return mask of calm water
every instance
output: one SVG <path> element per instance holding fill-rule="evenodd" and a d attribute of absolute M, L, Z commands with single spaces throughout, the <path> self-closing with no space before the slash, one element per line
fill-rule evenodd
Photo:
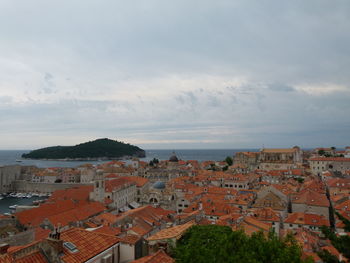
<path fill-rule="evenodd" d="M 19 198 L 7 197 L 3 198 L 5 199 L 0 200 L 0 214 L 7 213 L 11 213 L 9 212 L 14 211 L 9 208 L 9 206 L 16 205 L 34 205 L 31 203 L 35 200 L 46 199 L 42 197 L 23 198 Z"/>
<path fill-rule="evenodd" d="M 86 162 L 78 161 L 54 161 L 32 160 L 27 160 L 21 159 L 21 154 L 29 152 L 25 150 L 21 151 L 16 150 L 12 151 L 4 150 L 0 150 L 0 165 L 12 165 L 16 164 L 25 166 L 30 165 L 36 166 L 40 168 L 57 167 L 76 167 L 83 164 L 90 163 L 95 164 L 99 164 L 107 161 L 90 161 Z M 196 150 L 187 150 L 176 150 L 175 152 L 179 159 L 186 160 L 196 160 L 201 161 L 210 160 L 219 161 L 224 160 L 228 156 L 233 156 L 235 152 L 244 151 L 258 151 L 258 149 L 224 149 Z M 167 160 L 172 154 L 174 150 L 146 150 L 146 158 L 142 158 L 141 160 L 148 161 L 154 158 L 162 160 Z M 17 162 L 18 159 L 22 162 Z"/>

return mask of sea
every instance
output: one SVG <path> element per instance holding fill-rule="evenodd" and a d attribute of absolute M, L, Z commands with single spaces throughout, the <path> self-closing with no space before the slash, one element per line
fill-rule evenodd
<path fill-rule="evenodd" d="M 207 160 L 220 161 L 224 160 L 228 156 L 233 156 L 236 152 L 245 151 L 259 151 L 259 149 L 180 149 L 176 150 L 168 149 L 147 149 L 146 152 L 146 157 L 139 159 L 147 162 L 155 158 L 162 160 L 167 160 L 175 153 L 178 159 L 185 160 L 197 160 L 201 162 Z M 33 160 L 21 159 L 21 154 L 31 152 L 28 150 L 0 150 L 0 166 L 11 165 L 33 166 L 37 166 L 39 168 L 62 167 L 77 167 L 83 164 L 89 163 L 94 164 L 99 164 L 107 162 L 106 160 L 100 161 L 59 161 L 37 160 Z"/>
<path fill-rule="evenodd" d="M 258 151 L 258 149 L 207 149 L 209 150 L 201 149 L 180 149 L 176 150 L 168 149 L 150 149 L 146 151 L 146 157 L 140 159 L 147 162 L 148 162 L 154 158 L 161 160 L 167 160 L 175 153 L 179 160 L 197 160 L 201 162 L 207 160 L 220 161 L 224 160 L 228 156 L 233 156 L 236 152 L 245 151 Z M 31 152 L 28 150 L 0 150 L 0 167 L 10 165 L 33 166 L 40 168 L 61 167 L 71 167 L 69 168 L 77 167 L 83 164 L 89 163 L 94 164 L 101 164 L 107 162 L 106 160 L 100 161 L 59 161 L 37 160 L 29 160 L 21 158 L 21 154 Z M 7 213 L 11 212 L 9 206 L 16 205 L 31 205 L 33 201 L 39 199 L 36 197 L 28 198 L 22 198 L 4 197 L 0 202 L 0 213 Z"/>

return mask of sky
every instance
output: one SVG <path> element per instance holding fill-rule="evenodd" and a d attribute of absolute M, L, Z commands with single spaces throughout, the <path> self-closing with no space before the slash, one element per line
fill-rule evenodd
<path fill-rule="evenodd" d="M 291 1 L 269 0 L 175 0 L 132 0 L 128 1 L 110 0 L 30 0 L 0 0 L 0 149 L 32 149 L 55 145 L 71 145 L 99 138 L 111 138 L 137 145 L 146 149 L 197 149 L 283 147 L 298 145 L 302 147 L 332 146 L 343 147 L 350 144 L 350 0 L 299 0 Z"/>

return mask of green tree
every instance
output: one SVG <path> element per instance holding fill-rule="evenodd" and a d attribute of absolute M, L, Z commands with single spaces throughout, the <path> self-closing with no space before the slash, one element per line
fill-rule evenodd
<path fill-rule="evenodd" d="M 322 149 L 318 151 L 318 155 L 325 155 L 325 151 Z"/>
<path fill-rule="evenodd" d="M 233 163 L 233 159 L 231 158 L 233 157 L 227 156 L 225 160 L 225 161 L 230 167 Z"/>
<path fill-rule="evenodd" d="M 255 263 L 262 262 L 271 263 L 278 262 L 313 262 L 309 260 L 301 261 L 301 249 L 295 240 L 292 236 L 288 236 L 280 240 L 272 231 L 267 237 L 262 233 L 256 233 L 249 237 L 242 231 L 232 231 L 230 227 L 215 225 L 209 225 L 205 226 L 192 226 L 176 244 L 175 253 L 176 262 L 185 263 L 204 263 L 241 262 Z"/>
<path fill-rule="evenodd" d="M 324 226 L 321 229 L 325 237 L 329 239 L 334 247 L 347 258 L 350 259 L 350 236 L 337 236 L 331 228 Z"/>
<path fill-rule="evenodd" d="M 328 251 L 326 250 L 322 250 L 317 253 L 320 258 L 321 258 L 323 262 L 328 263 L 338 263 L 340 262 L 336 256 L 332 254 Z"/>

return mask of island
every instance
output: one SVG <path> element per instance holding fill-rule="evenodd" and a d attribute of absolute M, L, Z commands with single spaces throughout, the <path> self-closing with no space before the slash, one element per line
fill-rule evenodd
<path fill-rule="evenodd" d="M 101 139 L 98 139 L 94 141 L 91 141 L 73 146 L 56 146 L 43 148 L 32 151 L 26 154 L 22 154 L 22 158 L 29 159 L 63 160 L 99 160 L 118 159 L 134 157 L 145 157 L 145 151 L 139 147 L 122 142 L 105 138 Z"/>

